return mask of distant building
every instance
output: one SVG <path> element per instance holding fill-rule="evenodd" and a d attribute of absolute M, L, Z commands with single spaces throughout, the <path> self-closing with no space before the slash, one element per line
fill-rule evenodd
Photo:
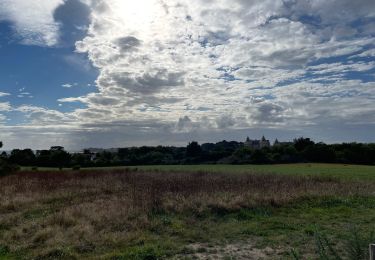
<path fill-rule="evenodd" d="M 63 151 L 64 149 L 64 147 L 60 146 L 52 146 L 50 149 L 50 151 Z"/>
<path fill-rule="evenodd" d="M 273 146 L 277 147 L 278 146 L 287 146 L 295 144 L 292 142 L 281 142 L 277 140 L 279 139 L 276 139 L 273 145 Z"/>
<path fill-rule="evenodd" d="M 263 136 L 261 140 L 251 140 L 248 136 L 244 144 L 245 147 L 249 147 L 253 149 L 261 149 L 267 147 L 267 148 L 271 147 L 270 141 L 268 140 Z"/>
<path fill-rule="evenodd" d="M 117 153 L 119 149 L 117 148 L 107 148 L 109 149 L 101 148 L 88 148 L 83 150 L 84 153 L 90 153 L 95 154 L 104 152 Z"/>

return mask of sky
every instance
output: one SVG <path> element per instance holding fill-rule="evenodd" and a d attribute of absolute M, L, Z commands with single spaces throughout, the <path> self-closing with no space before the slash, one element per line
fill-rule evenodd
<path fill-rule="evenodd" d="M 367 0 L 136 0 L 0 0 L 0 137 L 5 149 L 18 148 L 44 149 L 54 145 L 61 145 L 71 150 L 89 147 L 123 147 L 145 145 L 186 145 L 188 141 L 213 142 L 224 140 L 243 140 L 248 136 L 255 139 L 264 135 L 270 139 L 288 140 L 302 136 L 329 143 L 344 142 L 375 142 L 375 0 Z"/>

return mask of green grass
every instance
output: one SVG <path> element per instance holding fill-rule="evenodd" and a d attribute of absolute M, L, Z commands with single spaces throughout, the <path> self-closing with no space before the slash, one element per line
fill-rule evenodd
<path fill-rule="evenodd" d="M 231 173 L 256 173 L 263 174 L 267 173 L 278 174 L 296 175 L 319 176 L 338 178 L 345 180 L 375 180 L 375 166 L 336 164 L 328 164 L 306 163 L 304 164 L 288 164 L 266 165 L 224 165 L 220 164 L 214 165 L 164 165 L 142 166 L 105 167 L 97 168 L 81 168 L 85 171 L 90 170 L 112 170 L 117 169 L 119 170 L 128 168 L 131 169 L 158 171 L 163 171 L 168 172 L 172 171 L 179 172 L 195 172 L 199 171 L 206 172 Z M 47 171 L 56 170 L 56 168 L 38 168 L 39 171 Z M 31 167 L 24 167 L 21 169 L 26 171 L 31 169 Z"/>

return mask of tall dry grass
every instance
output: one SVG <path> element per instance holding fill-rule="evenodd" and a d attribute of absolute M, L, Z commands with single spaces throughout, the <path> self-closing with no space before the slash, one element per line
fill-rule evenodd
<path fill-rule="evenodd" d="M 72 248 L 75 253 L 82 254 L 120 247 L 142 235 L 143 230 L 151 229 L 153 225 L 152 214 L 183 214 L 194 217 L 201 217 L 208 212 L 221 213 L 232 212 L 242 208 L 265 207 L 279 207 L 306 197 L 326 196 L 371 195 L 375 189 L 373 183 L 350 183 L 330 178 L 271 175 L 244 174 L 183 173 L 124 171 L 94 171 L 92 172 L 24 172 L 0 178 L 0 245 L 5 245 L 14 251 L 26 250 L 35 256 L 45 254 L 56 248 Z"/>

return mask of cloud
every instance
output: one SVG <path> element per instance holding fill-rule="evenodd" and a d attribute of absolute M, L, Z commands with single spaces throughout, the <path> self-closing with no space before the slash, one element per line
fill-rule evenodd
<path fill-rule="evenodd" d="M 28 105 L 24 105 L 11 109 L 14 111 L 20 112 L 25 114 L 27 118 L 31 121 L 31 125 L 60 125 L 64 122 L 66 126 L 70 120 L 71 121 L 72 118 L 59 111 L 48 109 L 36 106 Z"/>
<path fill-rule="evenodd" d="M 9 96 L 10 94 L 9 93 L 1 92 L 0 93 L 0 97 Z"/>
<path fill-rule="evenodd" d="M 141 42 L 136 38 L 131 36 L 127 36 L 125 37 L 121 37 L 115 40 L 114 44 L 123 52 L 135 48 L 141 44 Z"/>
<path fill-rule="evenodd" d="M 320 132 L 319 126 L 327 128 L 326 138 L 333 140 L 337 131 L 347 132 L 347 138 L 353 136 L 352 125 L 374 129 L 375 65 L 373 58 L 374 41 L 373 20 L 375 16 L 375 2 L 370 0 L 335 0 L 331 1 L 311 0 L 290 1 L 280 0 L 251 1 L 243 0 L 223 0 L 217 1 L 195 0 L 168 1 L 150 0 L 127 1 L 119 0 L 85 1 L 91 10 L 88 28 L 84 38 L 75 42 L 76 52 L 85 55 L 99 74 L 96 81 L 97 91 L 85 95 L 60 98 L 58 102 L 80 102 L 84 106 L 68 113 L 45 109 L 22 109 L 36 125 L 39 119 L 43 124 L 54 124 L 59 121 L 66 122 L 74 129 L 93 129 L 92 138 L 104 132 L 108 140 L 113 133 L 112 143 L 118 142 L 122 137 L 134 141 L 160 142 L 173 135 L 179 141 L 182 135 L 187 139 L 196 135 L 209 138 L 211 132 L 220 137 L 225 133 L 244 133 L 250 129 L 277 129 L 281 132 L 296 133 L 304 131 L 313 135 Z M 81 63 L 72 58 L 71 62 L 83 67 Z M 368 132 L 366 139 L 374 140 Z M 125 135 L 121 135 L 121 131 L 130 131 Z M 44 121 L 42 115 L 50 119 Z"/>
<path fill-rule="evenodd" d="M 74 46 L 75 42 L 82 39 L 86 34 L 90 21 L 90 9 L 88 5 L 84 1 L 78 0 L 64 0 L 63 4 L 62 4 L 55 9 L 53 15 L 54 20 L 60 24 L 59 45 L 64 46 Z"/>
<path fill-rule="evenodd" d="M 196 129 L 198 124 L 191 128 L 192 122 L 199 122 L 204 116 L 210 123 L 210 127 L 225 128 L 268 126 L 292 126 L 310 124 L 313 120 L 307 120 L 320 114 L 320 120 L 332 118 L 322 110 L 311 111 L 304 109 L 307 104 L 313 106 L 319 97 L 306 99 L 307 103 L 301 104 L 293 100 L 302 87 L 306 95 L 314 96 L 313 90 L 322 86 L 314 82 L 328 80 L 334 85 L 324 84 L 326 95 L 347 97 L 355 104 L 358 97 L 365 100 L 363 82 L 356 81 L 358 96 L 338 85 L 349 85 L 348 73 L 370 73 L 374 68 L 374 62 L 358 60 L 349 62 L 345 57 L 365 50 L 373 41 L 366 35 L 358 36 L 358 28 L 354 28 L 351 22 L 360 17 L 373 17 L 374 5 L 362 0 L 357 7 L 349 1 L 328 4 L 320 1 L 265 1 L 261 2 L 247 1 L 182 1 L 178 4 L 145 0 L 153 8 L 147 11 L 147 19 L 135 8 L 133 16 L 123 17 L 122 1 L 110 0 L 93 5 L 92 21 L 88 37 L 76 43 L 77 51 L 85 53 L 100 72 L 97 82 L 99 92 L 85 97 L 73 98 L 69 101 L 81 101 L 87 105 L 86 115 L 93 111 L 96 117 L 102 108 L 108 107 L 112 112 L 106 115 L 113 118 L 150 120 L 159 118 L 171 122 L 177 122 L 177 130 Z M 348 19 L 328 15 L 338 8 L 346 10 Z M 344 57 L 338 62 L 328 63 L 322 59 Z M 290 89 L 294 95 L 285 95 L 280 86 Z M 138 25 L 138 32 L 130 25 L 134 23 Z M 339 107 L 326 108 L 331 112 Z M 237 117 L 224 116 L 229 113 Z M 305 82 L 297 86 L 295 82 Z M 165 102 L 171 98 L 175 102 Z"/>
<path fill-rule="evenodd" d="M 285 115 L 283 113 L 285 112 L 285 108 L 278 104 L 266 101 L 267 102 L 261 102 L 255 105 L 248 108 L 247 109 L 249 112 L 249 118 L 254 121 L 252 122 L 255 124 L 264 124 L 264 123 L 268 125 L 272 124 L 276 124 L 283 123 L 285 119 Z"/>
<path fill-rule="evenodd" d="M 24 87 L 19 89 L 18 90 L 18 94 L 16 96 L 19 98 L 31 98 L 35 97 L 29 92 L 25 90 L 27 89 Z"/>
<path fill-rule="evenodd" d="M 375 57 L 375 49 L 368 49 L 370 50 L 366 50 L 361 53 L 360 54 L 351 56 L 351 58 L 356 58 L 371 57 Z M 375 25 L 374 26 L 375 28 Z"/>
<path fill-rule="evenodd" d="M 190 132 L 195 128 L 194 124 L 191 119 L 187 116 L 185 116 L 181 118 L 180 117 L 176 125 L 176 130 L 179 132 Z"/>
<path fill-rule="evenodd" d="M 11 108 L 11 106 L 9 102 L 0 102 L 0 111 L 4 112 L 5 111 L 9 111 Z"/>
<path fill-rule="evenodd" d="M 0 21 L 3 20 L 11 22 L 15 31 L 23 44 L 31 45 L 50 46 L 56 45 L 58 43 L 59 31 L 59 24 L 53 19 L 53 13 L 56 8 L 63 3 L 63 0 L 35 0 L 31 1 L 17 0 L 0 0 Z"/>
<path fill-rule="evenodd" d="M 62 59 L 65 62 L 69 65 L 73 67 L 74 67 L 74 69 L 85 72 L 90 72 L 92 69 L 92 67 L 90 63 L 84 55 L 80 55 L 76 53 L 72 54 L 64 55 Z"/>
<path fill-rule="evenodd" d="M 218 128 L 220 129 L 233 127 L 236 123 L 236 120 L 230 115 L 224 115 L 218 118 L 217 117 L 216 123 Z"/>

